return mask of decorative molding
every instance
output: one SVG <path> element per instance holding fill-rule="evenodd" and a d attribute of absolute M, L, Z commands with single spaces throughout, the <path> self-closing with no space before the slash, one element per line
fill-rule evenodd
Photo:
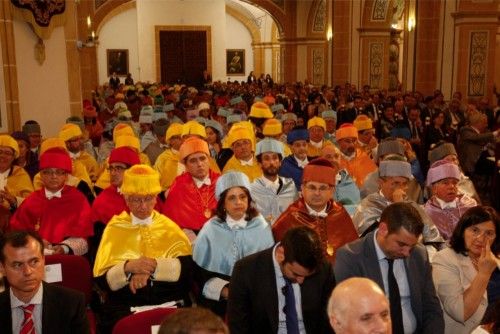
<path fill-rule="evenodd" d="M 389 4 L 389 0 L 374 0 L 372 8 L 371 21 L 386 21 L 388 8 Z"/>
<path fill-rule="evenodd" d="M 96 10 L 108 0 L 95 0 L 94 3 L 94 9 L 96 9 Z"/>
<path fill-rule="evenodd" d="M 486 77 L 488 57 L 489 31 L 471 31 L 470 34 L 469 67 L 468 82 L 468 96 L 484 96 L 486 93 Z"/>
<path fill-rule="evenodd" d="M 370 64 L 369 71 L 370 69 L 369 76 L 369 83 L 372 88 L 381 88 L 383 83 L 382 81 L 383 77 L 384 66 L 383 62 L 384 56 L 384 43 L 380 42 L 373 42 L 369 44 L 369 56 Z"/>
<path fill-rule="evenodd" d="M 319 4 L 316 10 L 313 26 L 313 32 L 325 32 L 326 28 L 327 17 L 326 16 L 326 8 L 327 10 L 326 1 L 324 0 L 320 0 Z"/>
<path fill-rule="evenodd" d="M 325 82 L 324 73 L 325 75 L 325 49 L 322 47 L 315 47 L 311 49 L 311 57 L 312 79 L 312 84 L 324 84 Z"/>

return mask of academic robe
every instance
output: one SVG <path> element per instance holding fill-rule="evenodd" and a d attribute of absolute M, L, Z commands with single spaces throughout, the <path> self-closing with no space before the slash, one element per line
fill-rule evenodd
<path fill-rule="evenodd" d="M 98 250 L 93 271 L 95 278 L 104 275 L 112 266 L 130 259 L 137 259 L 143 256 L 154 258 L 173 258 L 181 256 L 187 256 L 191 254 L 191 245 L 185 233 L 171 220 L 153 209 L 152 218 L 152 224 L 147 226 L 136 225 L 132 225 L 130 213 L 123 212 L 119 215 L 113 217 L 106 227 L 103 234 L 101 243 Z"/>
<path fill-rule="evenodd" d="M 376 165 L 362 149 L 357 148 L 355 151 L 355 156 L 350 160 L 345 159 L 345 157 L 341 154 L 340 164 L 340 168 L 343 168 L 347 170 L 354 180 L 359 188 L 361 188 L 368 174 L 369 174 L 377 169 Z"/>
<path fill-rule="evenodd" d="M 72 170 L 71 175 L 75 177 L 72 181 L 74 181 L 69 185 L 76 186 L 81 181 L 86 182 L 90 189 L 92 189 L 92 182 L 87 171 L 85 167 L 81 162 L 77 160 L 72 160 Z M 40 173 L 35 175 L 33 182 L 34 190 L 38 190 L 43 188 L 43 183 L 40 176 Z"/>
<path fill-rule="evenodd" d="M 132 225 L 132 218 L 127 212 L 123 212 L 119 215 L 113 217 L 105 228 L 97 254 L 93 270 L 96 281 L 107 293 L 108 298 L 102 306 L 102 314 L 107 315 L 101 319 L 101 328 L 104 333 L 111 333 L 113 327 L 118 320 L 130 314 L 132 306 L 155 305 L 170 301 L 182 300 L 188 304 L 189 274 L 191 270 L 191 246 L 188 238 L 176 224 L 166 217 L 154 210 L 151 217 L 153 222 L 149 225 Z M 142 256 L 157 259 L 176 258 L 180 261 L 181 269 L 179 278 L 175 281 L 163 281 L 158 279 L 158 273 L 150 278 L 145 287 L 138 289 L 134 295 L 127 284 L 115 291 L 111 290 L 106 279 L 106 272 L 116 265 L 123 266 L 127 260 L 137 259 Z"/>
<path fill-rule="evenodd" d="M 322 149 L 327 146 L 333 145 L 333 143 L 331 141 L 323 139 L 322 147 L 320 148 L 318 148 L 314 146 L 309 142 L 307 148 L 307 156 L 312 158 L 316 158 L 321 156 L 322 154 Z"/>
<path fill-rule="evenodd" d="M 210 185 L 204 185 L 200 188 L 197 188 L 192 176 L 186 172 L 177 177 L 170 188 L 166 199 L 162 207 L 161 212 L 182 228 L 190 229 L 196 232 L 200 230 L 208 219 L 212 216 L 212 212 L 217 208 L 217 201 L 215 197 L 215 190 L 216 182 L 220 174 L 214 172 L 209 170 Z"/>
<path fill-rule="evenodd" d="M 357 186 L 352 178 L 345 169 L 341 169 L 337 175 L 337 182 L 335 186 L 335 191 L 333 195 L 333 200 L 338 203 L 342 204 L 351 217 L 357 206 L 361 200 L 360 196 L 360 192 Z"/>
<path fill-rule="evenodd" d="M 89 153 L 85 151 L 81 151 L 79 156 L 75 159 L 73 160 L 81 162 L 84 165 L 91 180 L 94 182 L 97 180 L 100 169 L 98 164 L 94 157 L 92 157 Z"/>
<path fill-rule="evenodd" d="M 247 175 L 251 183 L 252 182 L 263 174 L 261 168 L 257 162 L 255 157 L 253 158 L 253 162 L 252 166 L 242 165 L 240 161 L 233 155 L 228 161 L 223 169 L 223 173 L 231 171 L 238 171 L 243 173 Z"/>
<path fill-rule="evenodd" d="M 199 300 L 200 304 L 211 309 L 216 313 L 224 316 L 227 302 L 223 300 L 217 301 L 205 297 L 204 292 L 207 288 L 206 283 L 214 277 L 225 280 L 229 283 L 229 279 L 232 273 L 235 263 L 242 258 L 273 246 L 274 241 L 271 229 L 269 225 L 264 219 L 262 215 L 258 215 L 250 220 L 244 228 L 237 228 L 231 229 L 226 222 L 217 217 L 211 218 L 203 227 L 199 233 L 193 248 L 193 259 L 197 266 L 195 273 L 196 279 L 200 286 L 200 293 Z"/>
<path fill-rule="evenodd" d="M 10 224 L 11 230 L 31 230 L 36 231 L 40 234 L 42 238 L 54 244 L 60 243 L 68 237 L 87 238 L 93 234 L 92 225 L 90 221 L 90 207 L 87 200 L 83 194 L 72 186 L 64 185 L 60 198 L 55 197 L 50 200 L 46 198 L 44 189 L 37 190 L 24 200 L 11 219 Z"/>
<path fill-rule="evenodd" d="M 303 168 L 299 166 L 296 160 L 294 154 L 288 156 L 282 160 L 282 163 L 279 171 L 279 175 L 286 178 L 291 178 L 294 182 L 297 190 L 300 191 L 301 187 L 303 171 Z"/>
<path fill-rule="evenodd" d="M 450 240 L 452 234 L 460 218 L 469 208 L 477 206 L 477 202 L 466 195 L 460 194 L 455 200 L 456 204 L 456 208 L 448 208 L 442 209 L 435 196 L 428 200 L 424 206 L 424 209 L 427 214 L 432 220 L 445 240 Z"/>
<path fill-rule="evenodd" d="M 160 183 L 163 190 L 169 189 L 174 180 L 177 176 L 181 175 L 184 170 L 184 165 L 180 161 L 179 157 L 179 153 L 172 150 L 172 149 L 168 149 L 158 156 L 156 161 L 154 165 L 154 169 L 160 174 Z M 214 172 L 220 174 L 220 170 L 215 160 L 210 157 L 209 160 L 209 168 Z"/>
<path fill-rule="evenodd" d="M 12 195 L 20 198 L 24 198 L 34 191 L 32 183 L 30 177 L 26 171 L 22 167 L 16 166 L 12 166 L 7 177 L 5 189 Z M 10 206 L 8 202 L 4 199 L 3 206 L 9 208 Z"/>
<path fill-rule="evenodd" d="M 378 222 L 384 209 L 392 203 L 379 192 L 377 192 L 369 195 L 361 201 L 353 216 L 353 222 L 356 229 L 361 236 L 375 229 L 373 224 Z M 422 234 L 424 243 L 441 243 L 444 241 L 435 225 L 423 209 L 415 201 L 405 201 L 410 204 L 415 208 L 416 208 L 420 215 L 424 224 L 424 228 Z"/>
<path fill-rule="evenodd" d="M 287 210 L 278 218 L 272 228 L 274 237 L 276 241 L 280 241 L 288 230 L 294 227 L 305 226 L 312 228 L 319 235 L 324 252 L 330 262 L 334 262 L 335 256 L 337 249 L 347 243 L 357 239 L 358 235 L 349 215 L 343 206 L 331 200 L 327 204 L 326 210 L 327 216 L 324 218 L 312 216 L 309 213 L 303 198 L 300 198 L 289 206 Z"/>
<path fill-rule="evenodd" d="M 276 220 L 288 207 L 292 203 L 299 197 L 293 180 L 289 178 L 279 177 L 279 187 L 276 193 L 273 189 L 266 187 L 266 184 L 263 179 L 265 177 L 259 177 L 251 184 L 250 189 L 251 197 L 255 204 L 257 209 L 264 217 L 268 223 L 272 225 Z"/>

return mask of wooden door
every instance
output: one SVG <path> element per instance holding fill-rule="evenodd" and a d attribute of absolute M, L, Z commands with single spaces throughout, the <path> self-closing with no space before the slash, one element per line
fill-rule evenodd
<path fill-rule="evenodd" d="M 203 70 L 207 68 L 207 40 L 206 31 L 160 31 L 160 61 L 161 79 L 162 83 L 185 83 L 189 85 L 196 85 L 199 83 Z"/>

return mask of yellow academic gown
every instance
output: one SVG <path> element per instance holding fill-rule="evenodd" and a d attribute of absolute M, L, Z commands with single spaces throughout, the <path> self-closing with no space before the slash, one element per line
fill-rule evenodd
<path fill-rule="evenodd" d="M 105 189 L 110 186 L 110 176 L 108 168 L 109 164 L 108 165 L 109 158 L 109 156 L 104 162 L 102 165 L 102 171 L 99 176 L 96 182 L 95 181 L 95 186 L 101 189 Z M 141 164 L 145 164 L 146 165 L 151 166 L 149 158 L 146 154 L 142 153 L 139 153 L 139 159 Z"/>
<path fill-rule="evenodd" d="M 179 175 L 184 171 L 184 167 L 180 161 L 178 152 L 171 149 L 167 149 L 158 156 L 156 161 L 154 165 L 154 169 L 160 174 L 160 183 L 163 191 L 164 190 L 168 189 L 172 184 L 175 178 Z M 221 172 L 215 160 L 210 157 L 209 162 L 209 168 L 214 172 L 220 174 Z"/>
<path fill-rule="evenodd" d="M 318 148 L 314 146 L 310 143 L 308 143 L 307 152 L 307 156 L 310 157 L 320 157 L 322 154 L 322 148 L 327 147 L 325 146 L 333 145 L 331 141 L 323 139 L 322 147 L 320 148 Z"/>
<path fill-rule="evenodd" d="M 7 178 L 5 189 L 12 195 L 18 198 L 25 198 L 34 191 L 33 185 L 31 181 L 30 177 L 26 171 L 22 167 L 16 166 L 11 166 L 12 170 L 10 174 Z M 9 209 L 10 206 L 9 204 L 5 199 L 2 205 Z"/>
<path fill-rule="evenodd" d="M 247 175 L 251 183 L 255 179 L 261 176 L 262 176 L 262 171 L 258 163 L 257 162 L 255 156 L 253 159 L 253 164 L 252 166 L 242 165 L 240 161 L 233 155 L 228 161 L 225 166 L 223 170 L 223 173 L 233 170 L 239 171 Z"/>
<path fill-rule="evenodd" d="M 177 224 L 165 216 L 154 210 L 152 214 L 152 224 L 145 226 L 131 224 L 132 219 L 130 214 L 124 211 L 119 215 L 114 216 L 107 225 L 104 231 L 97 253 L 93 272 L 95 278 L 103 275 L 112 267 L 127 260 L 137 259 L 143 256 L 151 258 L 173 258 L 190 255 L 192 252 L 190 242 L 186 235 Z"/>
<path fill-rule="evenodd" d="M 79 157 L 73 160 L 81 162 L 85 167 L 90 178 L 93 183 L 97 180 L 100 170 L 99 165 L 95 159 L 87 152 L 85 151 L 81 151 Z"/>

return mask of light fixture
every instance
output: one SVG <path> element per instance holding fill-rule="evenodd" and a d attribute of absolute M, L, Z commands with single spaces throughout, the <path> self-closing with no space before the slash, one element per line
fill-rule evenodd
<path fill-rule="evenodd" d="M 408 31 L 412 32 L 411 31 L 415 28 L 415 19 L 412 15 L 410 18 L 409 16 L 408 23 Z"/>
<path fill-rule="evenodd" d="M 332 28 L 330 27 L 329 26 L 327 33 L 327 40 L 330 42 L 332 40 L 333 36 Z"/>
<path fill-rule="evenodd" d="M 98 45 L 98 36 L 96 36 L 95 32 L 92 28 L 92 21 L 90 16 L 87 16 L 86 20 L 87 26 L 88 35 L 85 41 L 79 40 L 78 39 L 76 43 L 78 49 L 83 49 L 81 48 L 87 47 L 89 48 Z"/>

